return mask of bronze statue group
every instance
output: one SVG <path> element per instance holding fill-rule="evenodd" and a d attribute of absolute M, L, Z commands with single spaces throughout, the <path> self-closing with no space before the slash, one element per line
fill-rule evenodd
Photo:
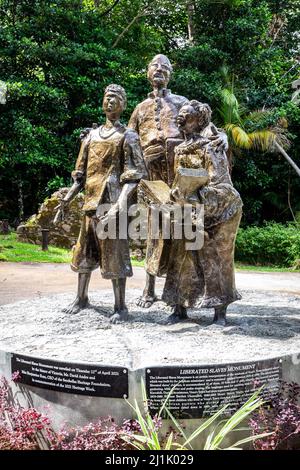
<path fill-rule="evenodd" d="M 204 243 L 200 249 L 186 250 L 185 238 L 166 240 L 152 238 L 150 229 L 148 233 L 146 256 L 146 284 L 142 295 L 136 302 L 142 308 L 149 308 L 157 298 L 155 292 L 155 276 L 162 276 L 166 279 L 161 299 L 174 308 L 168 322 L 183 321 L 187 316 L 187 307 L 214 308 L 214 322 L 225 326 L 227 305 L 241 298 L 235 287 L 234 260 L 234 244 L 242 213 L 242 201 L 231 180 L 226 153 L 228 146 L 226 134 L 211 122 L 211 110 L 208 105 L 173 94 L 167 87 L 172 71 L 171 63 L 166 56 L 159 54 L 149 63 L 147 75 L 153 90 L 143 102 L 139 104 L 133 112 L 127 127 L 120 123 L 120 116 L 126 106 L 126 92 L 120 85 L 110 84 L 105 90 L 103 101 L 103 110 L 106 116 L 106 122 L 83 133 L 80 152 L 72 175 L 74 185 L 61 203 L 60 214 L 73 197 L 84 188 L 84 215 L 78 240 L 73 252 L 71 268 L 78 273 L 78 291 L 75 301 L 64 310 L 69 313 L 75 313 L 88 306 L 88 287 L 92 271 L 99 267 L 104 278 L 112 280 L 114 295 L 114 312 L 111 323 L 128 320 L 128 312 L 125 301 L 126 278 L 133 275 L 130 259 L 128 239 L 120 237 L 102 239 L 98 237 L 97 223 L 106 221 L 111 217 L 118 219 L 120 213 L 127 209 L 127 201 L 135 196 L 140 180 L 161 181 L 170 188 L 170 203 L 192 203 L 196 201 L 204 206 Z M 206 175 L 205 181 L 194 193 L 193 200 L 181 194 L 176 185 L 179 176 L 186 169 Z M 103 204 L 111 204 L 107 215 L 100 214 L 99 209 Z"/>

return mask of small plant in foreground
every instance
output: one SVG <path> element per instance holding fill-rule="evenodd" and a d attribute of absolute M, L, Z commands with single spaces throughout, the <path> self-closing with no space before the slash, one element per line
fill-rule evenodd
<path fill-rule="evenodd" d="M 60 431 L 56 434 L 51 446 L 51 450 L 134 450 L 134 448 L 130 442 L 126 442 L 122 437 L 125 432 L 129 437 L 135 432 L 139 432 L 140 430 L 138 423 L 134 420 L 128 420 L 123 422 L 122 426 L 117 425 L 111 417 L 103 419 L 99 419 L 94 423 L 90 423 L 82 427 L 77 427 Z"/>
<path fill-rule="evenodd" d="M 0 449 L 29 450 L 33 450 L 49 448 L 51 439 L 54 434 L 49 419 L 34 408 L 25 408 L 14 402 L 8 382 L 5 378 L 0 378 Z"/>
<path fill-rule="evenodd" d="M 211 417 L 206 419 L 188 438 L 180 424 L 169 411 L 166 405 L 175 388 L 171 389 L 160 409 L 158 415 L 152 417 L 150 413 L 144 382 L 142 380 L 142 391 L 144 407 L 143 413 L 135 399 L 134 406 L 128 402 L 137 415 L 137 420 L 140 426 L 141 432 L 138 434 L 128 436 L 124 436 L 125 441 L 132 444 L 136 449 L 143 450 L 168 450 L 172 449 L 181 450 L 193 449 L 191 442 L 214 424 L 214 428 L 209 433 L 205 441 L 203 450 L 221 450 L 224 439 L 233 431 L 245 431 L 245 428 L 238 428 L 239 425 L 248 418 L 256 410 L 263 406 L 264 402 L 259 396 L 261 389 L 257 390 L 242 407 L 226 420 L 219 421 L 219 417 L 226 411 L 228 405 L 224 405 L 220 410 Z M 172 431 L 166 436 L 161 437 L 159 431 L 160 422 L 162 414 L 165 410 L 175 427 L 176 433 Z M 228 450 L 241 450 L 241 445 L 269 436 L 271 433 L 261 433 L 263 434 L 249 436 L 234 443 Z M 183 442 L 182 444 L 177 441 L 179 435 Z"/>
<path fill-rule="evenodd" d="M 234 415 L 227 419 L 220 420 L 222 414 L 226 411 L 227 405 L 223 407 L 213 416 L 205 420 L 201 424 L 191 435 L 187 436 L 183 429 L 167 408 L 167 404 L 174 389 L 170 391 L 157 415 L 152 417 L 149 410 L 145 388 L 142 382 L 142 389 L 144 408 L 142 412 L 136 400 L 133 405 L 129 404 L 136 414 L 137 419 L 124 421 L 122 425 L 117 425 L 112 418 L 99 419 L 94 423 L 90 423 L 82 427 L 65 429 L 55 432 L 48 417 L 33 408 L 25 408 L 15 403 L 8 383 L 3 377 L 0 381 L 0 450 L 125 450 L 141 449 L 152 450 L 185 450 L 192 449 L 192 442 L 202 433 L 207 432 L 202 449 L 207 450 L 214 450 L 225 449 L 224 440 L 235 431 L 250 431 L 249 428 L 238 428 L 242 423 L 252 417 L 251 426 L 254 434 L 236 442 L 229 449 L 240 449 L 245 444 L 254 442 L 254 449 L 261 449 L 290 448 L 290 443 L 292 438 L 299 436 L 300 408 L 296 401 L 299 394 L 299 387 L 294 384 L 289 390 L 288 397 L 275 399 L 272 408 L 266 408 L 266 404 L 259 396 L 260 390 L 256 391 L 252 396 Z M 161 428 L 163 412 L 167 414 L 173 423 L 174 429 L 163 435 Z M 19 377 L 17 373 L 13 378 L 16 382 Z"/>
<path fill-rule="evenodd" d="M 273 398 L 270 406 L 259 408 L 249 421 L 254 435 L 273 430 L 272 434 L 261 439 L 256 439 L 253 447 L 257 450 L 295 450 L 300 448 L 300 406 L 299 402 L 300 394 L 300 386 L 295 383 L 282 383 L 281 391 L 277 398 Z"/>

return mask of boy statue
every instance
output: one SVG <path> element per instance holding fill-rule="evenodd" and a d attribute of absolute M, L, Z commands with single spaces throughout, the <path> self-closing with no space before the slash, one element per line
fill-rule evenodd
<path fill-rule="evenodd" d="M 63 310 L 68 313 L 75 314 L 89 305 L 88 296 L 88 288 L 92 271 L 100 267 L 102 277 L 112 280 L 114 295 L 114 314 L 111 318 L 112 323 L 127 320 L 128 313 L 125 301 L 125 292 L 126 278 L 132 275 L 132 269 L 130 260 L 128 239 L 120 236 L 118 230 L 114 236 L 103 239 L 98 237 L 99 221 L 115 218 L 118 224 L 120 213 L 127 212 L 127 200 L 133 193 L 140 179 L 147 178 L 147 173 L 144 163 L 138 134 L 120 123 L 120 116 L 126 105 L 126 92 L 120 85 L 110 84 L 105 90 L 103 101 L 103 110 L 106 115 L 106 123 L 99 127 L 95 126 L 83 135 L 81 147 L 75 169 L 72 173 L 74 183 L 69 192 L 62 201 L 56 219 L 62 215 L 64 207 L 71 201 L 80 190 L 84 189 L 85 195 L 83 210 L 84 215 L 78 240 L 74 249 L 71 267 L 78 275 L 78 291 L 74 302 Z M 101 216 L 101 204 L 110 204 L 110 208 L 106 216 Z"/>

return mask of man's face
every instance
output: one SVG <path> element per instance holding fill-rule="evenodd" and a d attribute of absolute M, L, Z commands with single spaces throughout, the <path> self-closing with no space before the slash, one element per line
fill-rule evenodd
<path fill-rule="evenodd" d="M 165 88 L 167 85 L 170 79 L 170 75 L 171 73 L 169 65 L 163 58 L 158 58 L 153 61 L 149 64 L 147 76 L 153 87 L 161 88 Z"/>
<path fill-rule="evenodd" d="M 189 105 L 186 105 L 181 108 L 177 117 L 177 124 L 180 130 L 185 132 L 188 133 L 192 133 L 197 131 L 199 126 L 199 118 L 198 114 L 193 107 Z"/>
<path fill-rule="evenodd" d="M 122 98 L 117 94 L 112 91 L 109 91 L 105 93 L 103 100 L 103 110 L 108 116 L 111 115 L 120 115 L 122 112 L 124 108 L 124 104 Z"/>

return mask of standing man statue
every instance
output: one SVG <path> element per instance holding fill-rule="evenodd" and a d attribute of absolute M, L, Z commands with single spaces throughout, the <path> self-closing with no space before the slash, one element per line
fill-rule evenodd
<path fill-rule="evenodd" d="M 138 134 L 120 123 L 120 116 L 126 105 L 126 96 L 125 91 L 121 86 L 113 84 L 106 88 L 103 100 L 103 110 L 106 115 L 106 123 L 99 127 L 95 126 L 83 135 L 81 147 L 75 169 L 72 173 L 74 184 L 63 200 L 56 218 L 57 221 L 63 213 L 63 209 L 75 196 L 80 190 L 85 189 L 84 215 L 78 240 L 73 253 L 71 268 L 78 273 L 78 291 L 74 302 L 63 311 L 74 314 L 88 306 L 88 288 L 92 271 L 100 266 L 102 277 L 112 280 L 115 301 L 114 308 L 114 314 L 110 320 L 114 323 L 127 320 L 128 313 L 125 302 L 125 292 L 126 278 L 133 275 L 130 259 L 128 240 L 120 237 L 118 230 L 115 238 L 98 239 L 96 231 L 100 218 L 102 204 L 111 204 L 108 214 L 102 217 L 102 221 L 112 217 L 119 221 L 119 214 L 127 210 L 127 200 L 132 194 L 141 178 L 147 178 L 147 173 L 144 163 Z"/>
<path fill-rule="evenodd" d="M 174 148 L 183 141 L 183 137 L 177 125 L 176 119 L 182 106 L 188 102 L 187 98 L 173 94 L 167 88 L 172 72 L 172 66 L 168 58 L 164 55 L 158 53 L 149 64 L 147 76 L 153 88 L 147 99 L 138 105 L 133 112 L 128 125 L 139 134 L 143 151 L 145 164 L 148 170 L 150 180 L 162 180 L 171 187 L 174 179 Z M 138 299 L 137 304 L 142 307 L 149 308 L 156 299 L 155 290 L 155 275 L 165 276 L 167 263 L 157 261 L 168 258 L 168 252 L 169 244 L 159 239 L 154 241 L 149 234 L 147 242 L 146 267 L 147 274 L 145 287 L 142 296 Z M 204 133 L 214 147 L 227 151 L 227 138 L 225 133 L 221 132 L 210 122 Z M 159 271 L 156 266 L 160 266 Z"/>

